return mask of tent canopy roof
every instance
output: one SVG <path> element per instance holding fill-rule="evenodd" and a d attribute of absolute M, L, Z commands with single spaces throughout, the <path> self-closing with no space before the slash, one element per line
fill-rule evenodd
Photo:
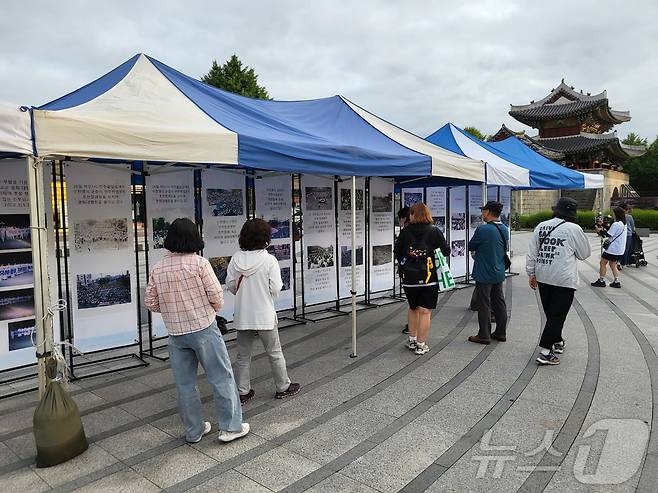
<path fill-rule="evenodd" d="M 187 76 L 148 56 L 141 54 L 135 56 L 99 79 L 69 94 L 33 110 L 37 153 L 42 156 L 67 156 L 71 157 L 238 165 L 267 170 L 317 174 L 371 176 L 434 176 L 473 181 L 484 181 L 484 163 L 435 146 L 414 135 L 379 118 L 341 96 L 305 101 L 276 101 L 251 99 L 218 89 Z"/>
<path fill-rule="evenodd" d="M 585 174 L 564 167 L 542 156 L 515 137 L 511 137 L 499 142 L 482 142 L 449 122 L 426 139 L 440 146 L 473 158 L 480 159 L 487 163 L 487 183 L 491 185 L 509 186 L 519 189 L 570 189 L 599 188 L 603 185 L 595 175 Z"/>
<path fill-rule="evenodd" d="M 32 147 L 30 123 L 29 113 L 21 110 L 19 106 L 7 103 L 0 102 L 0 157 L 15 157 L 23 155 L 31 155 L 33 151 Z"/>

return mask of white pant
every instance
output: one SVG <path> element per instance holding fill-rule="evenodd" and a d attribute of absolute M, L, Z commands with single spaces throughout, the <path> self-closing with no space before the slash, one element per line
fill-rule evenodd
<path fill-rule="evenodd" d="M 238 354 L 237 360 L 236 377 L 239 392 L 242 396 L 246 394 L 251 390 L 250 379 L 250 367 L 252 350 L 252 346 L 255 339 L 259 337 L 263 343 L 265 351 L 269 359 L 275 385 L 277 392 L 282 392 L 288 389 L 291 382 L 287 374 L 286 363 L 282 350 L 277 329 L 270 330 L 237 330 Z"/>

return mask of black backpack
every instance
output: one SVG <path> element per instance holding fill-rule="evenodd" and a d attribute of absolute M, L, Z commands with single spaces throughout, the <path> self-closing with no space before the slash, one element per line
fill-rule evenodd
<path fill-rule="evenodd" d="M 432 227 L 420 237 L 412 237 L 411 241 L 404 255 L 400 268 L 402 284 L 406 286 L 420 286 L 437 284 L 437 277 L 434 258 L 434 249 L 429 246 L 429 241 L 433 232 Z"/>

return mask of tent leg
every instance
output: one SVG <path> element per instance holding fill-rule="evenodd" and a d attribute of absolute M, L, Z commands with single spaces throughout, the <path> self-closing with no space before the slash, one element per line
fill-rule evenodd
<path fill-rule="evenodd" d="M 351 182 L 351 257 L 351 286 L 352 308 L 351 318 L 352 326 L 352 352 L 350 355 L 351 358 L 357 358 L 357 321 L 356 298 L 357 291 L 356 278 L 356 177 L 352 175 Z"/>
<path fill-rule="evenodd" d="M 30 218 L 32 241 L 32 248 L 34 283 L 34 294 L 36 341 L 36 350 L 38 369 L 38 376 L 39 396 L 43 395 L 47 384 L 45 365 L 46 358 L 51 354 L 53 344 L 52 317 L 49 313 L 50 302 L 47 255 L 48 251 L 44 198 L 44 185 L 42 160 L 29 157 L 26 160 L 28 183 L 28 190 L 30 206 Z"/>

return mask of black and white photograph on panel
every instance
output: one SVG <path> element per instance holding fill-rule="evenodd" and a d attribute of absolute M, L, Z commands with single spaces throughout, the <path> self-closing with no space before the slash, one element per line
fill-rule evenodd
<path fill-rule="evenodd" d="M 392 212 L 393 194 L 389 193 L 384 195 L 372 195 L 371 202 L 372 200 L 372 213 L 379 213 Z"/>
<path fill-rule="evenodd" d="M 128 218 L 109 218 L 107 219 L 90 219 L 84 220 L 74 223 L 73 229 L 74 237 L 74 247 L 77 252 L 91 252 L 103 250 L 115 250 L 128 248 Z"/>
<path fill-rule="evenodd" d="M 352 253 L 351 246 L 341 246 L 341 267 L 352 267 Z M 364 251 L 363 246 L 359 246 L 356 250 L 356 265 L 363 265 L 364 259 Z"/>
<path fill-rule="evenodd" d="M 112 273 L 94 273 L 78 274 L 76 279 L 77 293 L 78 309 L 90 309 L 131 303 L 131 282 L 129 270 Z"/>
<path fill-rule="evenodd" d="M 344 188 L 340 190 L 340 202 L 342 211 L 348 211 L 352 209 L 351 200 L 351 189 L 346 189 Z M 363 210 L 364 202 L 364 191 L 361 189 L 356 189 L 356 210 Z"/>
<path fill-rule="evenodd" d="M 271 227 L 271 239 L 284 239 L 290 237 L 290 219 L 283 219 L 274 218 L 266 220 Z"/>
<path fill-rule="evenodd" d="M 453 257 L 461 257 L 465 256 L 466 242 L 465 240 L 453 240 L 451 243 L 451 253 Z"/>
<path fill-rule="evenodd" d="M 445 233 L 445 216 L 436 216 L 432 218 L 434 226 L 438 228 L 441 232 Z"/>
<path fill-rule="evenodd" d="M 0 250 L 30 249 L 31 245 L 31 234 L 29 214 L 0 214 Z"/>
<path fill-rule="evenodd" d="M 483 224 L 483 220 L 482 215 L 481 213 L 473 213 L 475 214 L 470 214 L 470 229 L 476 229 L 479 225 Z"/>
<path fill-rule="evenodd" d="M 311 211 L 333 210 L 333 195 L 331 187 L 305 187 L 306 199 L 306 210 Z"/>
<path fill-rule="evenodd" d="M 404 206 L 406 207 L 410 207 L 417 203 L 419 203 L 423 201 L 423 193 L 421 192 L 405 192 L 404 195 Z"/>
<path fill-rule="evenodd" d="M 290 244 L 281 244 L 277 245 L 271 245 L 267 247 L 267 251 L 275 257 L 278 261 L 289 260 L 291 257 L 291 248 Z"/>
<path fill-rule="evenodd" d="M 0 288 L 6 288 L 33 284 L 34 280 L 33 274 L 32 253 L 29 251 L 18 251 L 12 252 L 0 253 Z"/>
<path fill-rule="evenodd" d="M 35 332 L 36 328 L 35 319 L 13 322 L 8 323 L 8 347 L 9 351 L 13 351 L 33 347 L 36 342 L 36 336 Z"/>
<path fill-rule="evenodd" d="M 465 212 L 453 212 L 451 215 L 451 230 L 465 230 L 466 224 L 466 216 Z"/>
<path fill-rule="evenodd" d="M 209 189 L 206 190 L 206 198 L 208 206 L 212 208 L 212 216 L 244 216 L 243 190 L 239 188 L 231 189 Z"/>
<path fill-rule="evenodd" d="M 16 290 L 0 292 L 0 320 L 11 320 L 30 317 L 34 317 L 35 310 L 34 305 L 34 292 L 32 288 L 25 288 Z"/>
<path fill-rule="evenodd" d="M 157 217 L 152 219 L 153 237 L 153 244 L 152 248 L 157 249 L 163 249 L 165 240 L 171 223 L 163 217 Z"/>
<path fill-rule="evenodd" d="M 285 291 L 290 290 L 291 286 L 291 268 L 289 267 L 283 267 L 285 268 L 281 268 L 282 287 L 282 291 Z"/>
<path fill-rule="evenodd" d="M 373 266 L 384 265 L 392 262 L 393 260 L 392 244 L 387 244 L 383 245 L 373 245 L 373 257 L 372 262 Z"/>
<path fill-rule="evenodd" d="M 226 282 L 227 272 L 228 266 L 232 257 L 230 256 L 220 256 L 216 257 L 211 257 L 208 259 L 215 274 L 220 283 L 220 284 L 224 285 Z"/>
<path fill-rule="evenodd" d="M 325 268 L 334 266 L 334 245 L 326 246 L 327 247 L 321 246 L 313 245 L 307 247 L 307 255 L 308 269 Z"/>

